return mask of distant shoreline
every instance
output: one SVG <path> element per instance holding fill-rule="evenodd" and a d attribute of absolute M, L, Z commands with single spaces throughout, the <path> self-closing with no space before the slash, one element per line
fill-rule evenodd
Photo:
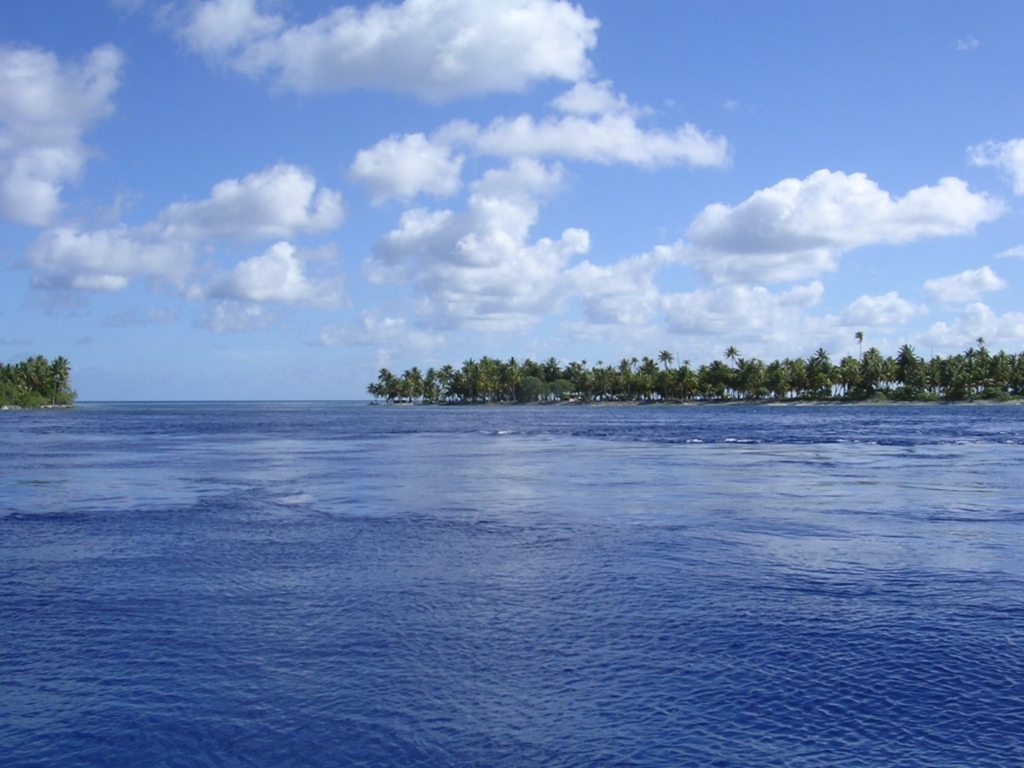
<path fill-rule="evenodd" d="M 877 406 L 887 407 L 898 406 L 1024 406 L 1024 398 L 958 400 L 954 399 L 919 400 L 895 400 L 881 398 L 877 399 L 855 400 L 838 399 L 830 400 L 809 400 L 799 399 L 787 400 L 667 400 L 645 401 L 630 400 L 622 401 L 584 401 L 574 400 L 521 403 L 499 402 L 403 402 L 367 401 L 367 405 L 393 407 L 532 407 L 718 407 L 743 406 L 770 407 L 854 407 Z"/>
<path fill-rule="evenodd" d="M 74 404 L 46 404 L 26 406 L 9 404 L 0 405 L 0 410 L 55 410 L 72 409 L 76 407 Z"/>

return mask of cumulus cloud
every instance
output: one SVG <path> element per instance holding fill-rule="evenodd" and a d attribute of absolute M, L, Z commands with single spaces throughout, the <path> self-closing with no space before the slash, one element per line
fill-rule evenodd
<path fill-rule="evenodd" d="M 498 118 L 485 128 L 458 122 L 441 131 L 441 135 L 461 136 L 477 153 L 502 157 L 559 157 L 602 163 L 627 163 L 647 168 L 663 167 L 683 163 L 695 166 L 724 167 L 730 162 L 728 142 L 688 124 L 672 132 L 642 129 L 637 121 L 647 111 L 631 106 L 623 95 L 612 93 L 610 82 L 604 81 L 599 83 L 581 82 L 552 103 L 563 114 L 539 120 L 525 114 L 513 119 Z"/>
<path fill-rule="evenodd" d="M 242 261 L 231 271 L 214 279 L 208 288 L 200 292 L 200 296 L 255 302 L 274 302 L 315 306 L 335 306 L 340 302 L 342 293 L 340 282 L 336 280 L 312 280 L 306 275 L 303 261 L 297 257 L 297 249 L 289 243 L 281 241 L 271 246 L 264 254 Z"/>
<path fill-rule="evenodd" d="M 466 212 L 415 210 L 405 211 L 397 227 L 378 241 L 365 265 L 370 282 L 412 281 L 426 299 L 421 309 L 425 321 L 437 326 L 512 330 L 529 326 L 558 302 L 563 270 L 573 256 L 589 250 L 589 235 L 585 230 L 567 229 L 559 239 L 542 238 L 532 243 L 526 242 L 540 210 L 536 197 L 551 191 L 560 183 L 561 171 L 530 160 L 514 161 L 508 169 L 492 170 L 473 185 Z"/>
<path fill-rule="evenodd" d="M 69 225 L 48 230 L 30 247 L 27 262 L 37 273 L 35 284 L 46 287 L 58 287 L 102 291 L 117 291 L 126 287 L 130 279 L 141 276 L 162 279 L 181 286 L 192 268 L 193 250 L 190 244 L 160 240 L 145 232 L 134 231 L 124 226 L 82 233 Z"/>
<path fill-rule="evenodd" d="M 928 312 L 926 307 L 914 304 L 900 297 L 897 292 L 893 291 L 883 295 L 872 296 L 864 295 L 852 302 L 838 319 L 841 325 L 852 327 L 881 327 L 904 324 L 914 316 Z"/>
<path fill-rule="evenodd" d="M 455 194 L 461 187 L 461 172 L 465 157 L 461 155 L 452 156 L 451 147 L 431 142 L 422 132 L 403 136 L 393 136 L 380 142 L 373 147 L 359 151 L 349 171 L 353 178 L 366 184 L 376 204 L 390 198 L 394 198 L 408 201 L 423 191 L 441 197 Z"/>
<path fill-rule="evenodd" d="M 730 149 L 726 139 L 702 132 L 690 123 L 672 132 L 642 129 L 637 121 L 649 111 L 630 104 L 624 95 L 614 93 L 610 81 L 578 83 L 551 103 L 562 114 L 539 120 L 525 114 L 512 119 L 498 119 L 485 127 L 463 120 L 452 121 L 428 137 L 422 133 L 392 136 L 358 153 L 349 171 L 352 177 L 366 184 L 376 203 L 388 198 L 408 200 L 423 192 L 441 196 L 455 194 L 461 187 L 460 176 L 466 153 L 509 159 L 555 157 L 607 164 L 624 163 L 650 168 L 681 164 L 722 167 L 730 163 Z"/>
<path fill-rule="evenodd" d="M 675 256 L 670 246 L 660 246 L 650 253 L 625 259 L 610 265 L 595 265 L 587 260 L 566 271 L 567 283 L 572 294 L 578 295 L 581 299 L 586 321 L 593 325 L 613 325 L 644 326 L 659 316 L 663 307 L 663 298 L 654 281 L 657 272 Z"/>
<path fill-rule="evenodd" d="M 239 180 L 229 179 L 214 186 L 209 199 L 171 204 L 151 222 L 138 227 L 121 226 L 84 232 L 68 225 L 46 230 L 28 251 L 27 265 L 38 273 L 36 283 L 45 286 L 110 291 L 123 289 L 132 278 L 143 276 L 164 280 L 181 287 L 194 270 L 197 248 L 221 240 L 255 240 L 288 237 L 301 233 L 319 233 L 340 225 L 343 212 L 339 193 L 318 186 L 314 176 L 294 166 L 281 164 Z M 249 260 L 240 266 L 251 281 L 256 273 L 267 274 L 272 271 L 272 263 Z M 323 302 L 324 295 L 309 287 L 308 298 Z M 295 283 L 289 283 L 288 291 L 298 290 Z M 273 300 L 292 300 L 280 296 Z"/>
<path fill-rule="evenodd" d="M 172 204 L 159 215 L 158 224 L 165 239 L 182 240 L 234 239 L 251 240 L 291 237 L 300 232 L 318 233 L 333 229 L 340 225 L 344 214 L 340 193 L 317 185 L 315 177 L 309 172 L 292 165 L 282 163 L 240 179 L 227 179 L 216 184 L 206 200 Z"/>
<path fill-rule="evenodd" d="M 759 191 L 735 207 L 718 203 L 706 207 L 687 230 L 691 245 L 682 252 L 682 259 L 717 283 L 736 282 L 767 283 L 807 279 L 836 269 L 841 254 L 851 249 L 872 244 L 907 242 L 923 238 L 972 233 L 978 224 L 999 217 L 1004 206 L 980 193 L 971 193 L 962 179 L 944 178 L 937 185 L 917 188 L 896 200 L 865 175 L 820 170 L 803 180 L 787 179 Z"/>
<path fill-rule="evenodd" d="M 1024 341 L 1024 312 L 1009 312 L 999 315 L 982 302 L 973 302 L 966 305 L 957 319 L 951 325 L 941 321 L 933 324 L 920 340 L 920 345 L 946 350 L 961 350 L 974 345 L 977 338 L 983 337 L 989 344 L 1011 348 L 1019 348 Z"/>
<path fill-rule="evenodd" d="M 711 290 L 703 289 L 692 292 L 668 295 L 664 298 L 667 328 L 672 332 L 708 335 L 724 335 L 737 340 L 753 337 L 763 340 L 778 340 L 790 343 L 803 321 L 802 310 L 820 303 L 824 290 L 821 282 L 815 281 L 807 285 L 798 286 L 781 293 L 773 293 L 763 286 L 725 285 Z"/>
<path fill-rule="evenodd" d="M 552 103 L 561 112 L 574 115 L 641 114 L 647 111 L 639 109 L 631 105 L 625 95 L 613 93 L 611 81 L 605 80 L 600 82 L 584 81 L 575 84 L 570 90 L 556 98 Z"/>
<path fill-rule="evenodd" d="M 81 63 L 61 63 L 53 53 L 30 48 L 0 47 L 0 217 L 19 223 L 39 226 L 51 223 L 60 208 L 60 194 L 65 184 L 78 178 L 91 151 L 81 141 L 82 133 L 93 123 L 110 115 L 115 110 L 111 98 L 118 87 L 122 55 L 114 46 L 95 48 Z"/>
<path fill-rule="evenodd" d="M 227 67 L 252 77 L 270 76 L 278 87 L 304 93 L 355 88 L 376 88 L 410 94 L 432 102 L 497 91 L 521 91 L 532 82 L 553 79 L 575 81 L 586 77 L 592 69 L 586 53 L 596 45 L 597 21 L 587 17 L 581 8 L 563 0 L 407 0 L 395 6 L 375 3 L 362 10 L 352 5 L 338 8 L 308 24 L 289 24 L 282 16 L 261 12 L 255 0 L 209 0 L 193 5 L 190 11 L 179 17 L 177 33 L 194 50 Z"/>
<path fill-rule="evenodd" d="M 1015 194 L 1024 194 L 1024 139 L 1016 139 L 1004 142 L 989 141 L 970 147 L 968 151 L 970 160 L 974 165 L 984 167 L 994 167 L 1000 169 L 1011 178 Z"/>
<path fill-rule="evenodd" d="M 929 280 L 924 283 L 924 288 L 928 296 L 933 300 L 950 303 L 958 303 L 976 301 L 985 292 L 1000 290 L 1008 286 L 1002 278 L 998 277 L 990 267 L 985 266 L 975 270 L 967 270 L 958 274 Z"/>

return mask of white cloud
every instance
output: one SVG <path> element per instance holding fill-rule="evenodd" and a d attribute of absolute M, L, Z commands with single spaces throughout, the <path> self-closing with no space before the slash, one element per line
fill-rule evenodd
<path fill-rule="evenodd" d="M 532 160 L 518 160 L 506 170 L 492 170 L 474 184 L 466 212 L 411 210 L 402 215 L 399 227 L 379 240 L 365 266 L 370 282 L 412 281 L 426 298 L 420 310 L 425 321 L 440 327 L 471 326 L 480 329 L 514 330 L 534 324 L 543 312 L 550 311 L 559 299 L 563 270 L 573 256 L 589 250 L 589 234 L 581 229 L 567 229 L 557 241 L 545 237 L 529 245 L 527 238 L 540 210 L 535 196 L 553 190 L 560 182 L 560 168 L 549 169 Z"/>
<path fill-rule="evenodd" d="M 566 277 L 572 293 L 581 297 L 586 321 L 593 325 L 617 325 L 644 326 L 659 316 L 663 307 L 663 297 L 653 280 L 659 269 L 674 258 L 673 248 L 660 246 L 650 253 L 625 259 L 611 265 L 599 266 L 586 261 L 567 270 Z"/>
<path fill-rule="evenodd" d="M 855 327 L 881 327 L 903 324 L 916 315 L 926 313 L 927 308 L 910 302 L 900 297 L 897 292 L 893 291 L 883 295 L 873 296 L 863 295 L 851 303 L 839 318 L 839 323 L 844 326 Z"/>
<path fill-rule="evenodd" d="M 359 151 L 349 171 L 353 178 L 366 184 L 376 204 L 390 198 L 410 200 L 421 192 L 442 196 L 454 195 L 461 187 L 461 171 L 465 159 L 463 155 L 452 157 L 450 147 L 430 142 L 421 132 L 404 136 L 394 136 L 380 142 L 373 147 Z"/>
<path fill-rule="evenodd" d="M 795 287 L 783 293 L 773 293 L 761 286 L 725 285 L 712 290 L 702 290 L 665 296 L 667 329 L 672 332 L 727 336 L 731 341 L 752 338 L 792 343 L 799 335 L 804 322 L 803 309 L 819 304 L 825 290 L 820 282 L 815 281 L 807 285 Z"/>
<path fill-rule="evenodd" d="M 122 55 L 113 45 L 95 48 L 81 63 L 61 63 L 54 54 L 30 48 L 0 47 L 0 216 L 19 223 L 41 226 L 53 221 L 60 207 L 60 195 L 64 184 L 78 178 L 91 151 L 81 142 L 81 134 L 94 122 L 110 115 L 115 110 L 111 98 L 118 87 Z"/>
<path fill-rule="evenodd" d="M 975 270 L 967 270 L 958 274 L 929 280 L 924 283 L 924 289 L 930 298 L 937 301 L 952 303 L 970 302 L 979 299 L 982 293 L 999 290 L 1007 287 L 1007 283 L 1001 278 L 996 275 L 990 267 L 986 266 Z"/>
<path fill-rule="evenodd" d="M 277 321 L 279 315 L 266 307 L 258 304 L 248 304 L 235 301 L 223 301 L 218 304 L 200 321 L 199 325 L 217 333 L 234 332 L 249 332 L 262 330 Z"/>
<path fill-rule="evenodd" d="M 972 50 L 978 47 L 979 41 L 970 35 L 969 37 L 956 40 L 956 48 L 960 51 L 965 51 Z"/>
<path fill-rule="evenodd" d="M 550 117 L 539 121 L 525 114 L 513 119 L 499 118 L 483 129 L 463 123 L 454 123 L 439 135 L 461 136 L 480 154 L 504 157 L 560 157 L 602 163 L 628 163 L 650 168 L 686 163 L 690 165 L 722 167 L 730 163 L 728 142 L 688 124 L 672 132 L 641 129 L 636 120 L 646 111 L 629 105 L 624 96 L 612 94 L 610 82 L 580 83 L 554 101 L 554 106 L 564 114 L 560 117 Z"/>
<path fill-rule="evenodd" d="M 342 295 L 340 280 L 311 280 L 305 273 L 303 261 L 297 257 L 297 249 L 289 243 L 281 241 L 271 246 L 264 254 L 242 261 L 230 272 L 214 279 L 206 290 L 198 292 L 201 297 L 232 299 L 251 302 L 274 302 L 315 306 L 335 306 L 340 302 Z"/>
<path fill-rule="evenodd" d="M 975 344 L 978 337 L 983 337 L 989 345 L 1013 348 L 1019 348 L 1024 341 L 1024 312 L 1009 312 L 999 315 L 982 302 L 973 302 L 965 306 L 959 317 L 951 324 L 940 322 L 933 324 L 921 338 L 920 345 L 948 351 L 962 350 Z"/>
<path fill-rule="evenodd" d="M 114 291 L 124 289 L 131 278 L 142 276 L 162 279 L 181 285 L 192 269 L 194 253 L 191 247 L 182 243 L 161 241 L 123 226 L 89 232 L 80 232 L 72 227 L 64 226 L 46 230 L 28 251 L 28 265 L 39 273 L 35 282 L 42 286 L 104 291 Z"/>
<path fill-rule="evenodd" d="M 1020 257 L 1024 258 L 1024 245 L 1020 245 L 1003 251 L 997 254 L 996 253 L 997 258 Z"/>
<path fill-rule="evenodd" d="M 970 147 L 968 151 L 970 160 L 974 165 L 984 167 L 995 167 L 1007 173 L 1012 179 L 1014 192 L 1019 195 L 1024 194 L 1024 139 L 1016 139 L 1004 142 L 989 141 Z"/>
<path fill-rule="evenodd" d="M 234 63 L 235 68 L 244 68 L 238 58 L 244 57 L 244 48 L 253 44 L 257 41 L 277 34 L 286 24 L 281 17 L 261 14 L 257 9 L 255 0 L 215 0 L 195 4 L 190 19 L 177 31 L 194 49 L 213 57 L 223 58 L 230 63 L 233 56 L 237 57 Z"/>
<path fill-rule="evenodd" d="M 587 76 L 592 68 L 586 53 L 596 45 L 597 20 L 587 18 L 582 9 L 562 0 L 408 0 L 396 5 L 373 4 L 362 10 L 351 5 L 338 8 L 306 25 L 290 25 L 280 16 L 260 13 L 254 0 L 210 0 L 197 4 L 177 32 L 195 50 L 224 65 L 253 77 L 271 75 L 279 87 L 303 93 L 364 87 L 408 93 L 431 102 L 497 91 L 521 91 L 533 81 L 556 79 L 575 81 Z"/>
<path fill-rule="evenodd" d="M 349 171 L 352 177 L 366 184 L 376 203 L 388 198 L 410 200 L 422 191 L 441 196 L 455 194 L 461 187 L 460 175 L 465 158 L 459 151 L 509 159 L 557 157 L 600 163 L 627 163 L 649 168 L 682 164 L 723 167 L 730 163 L 728 142 L 688 124 L 672 132 L 642 129 L 636 121 L 649 111 L 629 104 L 624 95 L 613 93 L 610 82 L 580 82 L 552 102 L 563 115 L 539 120 L 525 113 L 513 119 L 497 119 L 485 128 L 464 120 L 451 121 L 429 138 L 421 133 L 390 137 L 358 153 Z"/>
<path fill-rule="evenodd" d="M 339 193 L 318 186 L 314 176 L 294 166 L 281 164 L 239 180 L 231 179 L 216 184 L 206 200 L 172 204 L 149 223 L 132 229 L 123 225 L 83 233 L 68 225 L 45 231 L 29 250 L 27 265 L 40 273 L 37 284 L 82 289 L 110 291 L 125 288 L 131 278 L 143 276 L 166 280 L 180 287 L 193 272 L 198 247 L 219 240 L 255 240 L 289 237 L 302 232 L 316 233 L 337 227 L 343 214 Z M 253 272 L 258 267 L 251 265 L 246 268 Z"/>
<path fill-rule="evenodd" d="M 375 312 L 363 312 L 354 323 L 345 326 L 333 325 L 325 325 L 321 330 L 318 344 L 329 347 L 350 346 L 368 346 L 379 347 L 393 351 L 398 350 L 404 353 L 413 352 L 424 352 L 437 347 L 444 342 L 441 335 L 427 333 L 411 327 L 404 318 L 385 316 Z"/>
<path fill-rule="evenodd" d="M 184 240 L 231 239 L 250 240 L 293 237 L 298 232 L 323 232 L 339 227 L 344 214 L 340 193 L 317 185 L 315 177 L 306 171 L 290 164 L 279 164 L 263 171 L 251 174 L 241 179 L 227 179 L 216 184 L 206 200 L 172 204 L 159 215 L 158 224 L 165 239 Z"/>
<path fill-rule="evenodd" d="M 583 81 L 577 83 L 568 91 L 556 98 L 552 103 L 561 113 L 576 115 L 641 114 L 649 110 L 641 110 L 631 106 L 624 94 L 613 94 L 611 81 L 606 80 L 601 82 Z"/>
<path fill-rule="evenodd" d="M 682 259 L 716 282 L 776 282 L 806 279 L 836 269 L 842 252 L 870 244 L 907 242 L 926 237 L 947 236 L 972 232 L 978 224 L 999 217 L 1004 206 L 982 194 L 969 192 L 965 183 L 957 178 L 943 178 L 936 186 L 916 188 L 897 200 L 862 173 L 849 174 L 821 169 L 803 180 L 787 179 L 757 192 L 735 208 L 720 203 L 707 206 L 687 230 L 692 245 L 682 251 Z"/>

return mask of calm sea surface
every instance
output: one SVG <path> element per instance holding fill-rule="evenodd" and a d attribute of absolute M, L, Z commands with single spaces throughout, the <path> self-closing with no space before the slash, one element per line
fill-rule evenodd
<path fill-rule="evenodd" d="M 70 411 L 0 412 L 0 766 L 315 765 L 1009 766 L 1024 763 L 1024 407 L 374 407 L 362 404 L 88 404 Z"/>

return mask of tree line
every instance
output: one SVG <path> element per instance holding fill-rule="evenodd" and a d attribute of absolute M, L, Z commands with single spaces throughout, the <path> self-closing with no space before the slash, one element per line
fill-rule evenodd
<path fill-rule="evenodd" d="M 0 406 L 37 407 L 47 405 L 71 405 L 78 395 L 70 386 L 71 369 L 68 360 L 60 355 L 51 362 L 44 355 L 37 355 L 17 363 L 9 364 L 0 363 Z"/>
<path fill-rule="evenodd" d="M 676 356 L 664 349 L 656 357 L 624 358 L 615 365 L 601 361 L 589 367 L 586 360 L 561 364 L 554 357 L 542 362 L 512 358 L 506 361 L 487 357 L 465 360 L 460 368 L 447 365 L 424 372 L 415 366 L 398 375 L 382 367 L 377 380 L 366 388 L 375 401 L 443 403 L 526 403 L 564 401 L 591 402 L 634 401 L 788 401 L 799 400 L 846 401 L 880 399 L 915 401 L 1006 399 L 1024 396 L 1024 353 L 991 352 L 980 337 L 976 345 L 959 354 L 924 359 L 907 343 L 893 356 L 885 356 L 875 346 L 834 363 L 824 348 L 807 357 L 788 358 L 766 362 L 755 357 L 745 358 L 731 345 L 722 358 L 695 367 L 686 359 L 676 365 Z M 854 337 L 862 343 L 862 333 Z"/>

